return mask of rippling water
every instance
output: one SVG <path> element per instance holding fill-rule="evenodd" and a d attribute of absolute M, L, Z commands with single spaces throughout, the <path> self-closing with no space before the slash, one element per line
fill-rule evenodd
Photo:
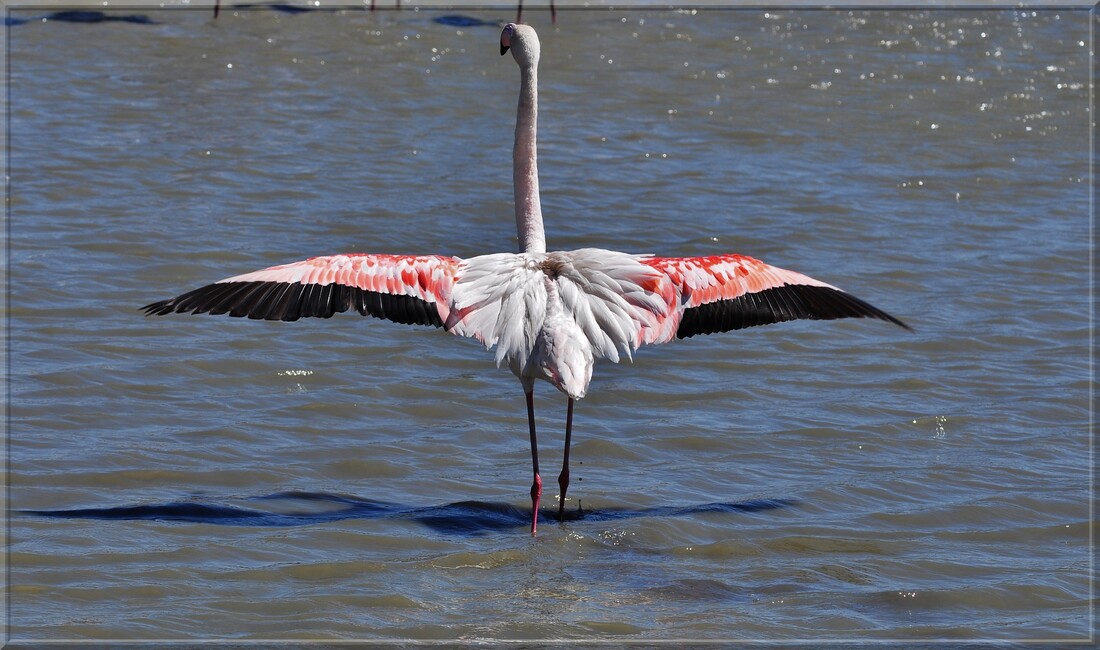
<path fill-rule="evenodd" d="M 143 318 L 137 307 L 223 277 L 312 255 L 351 251 L 471 254 L 515 249 L 509 158 L 519 73 L 497 50 L 498 27 L 440 25 L 441 11 L 222 11 L 156 11 L 119 10 L 149 21 L 67 22 L 27 9 L 10 28 L 10 632 L 13 639 L 709 639 L 778 640 L 1084 639 L 1090 634 L 1089 15 L 1084 11 L 604 10 L 525 13 L 542 35 L 540 167 L 550 248 L 593 246 L 675 255 L 739 251 L 837 284 L 912 324 L 915 334 L 879 322 L 800 322 L 640 349 L 634 364 L 602 365 L 576 416 L 569 520 L 526 534 L 530 461 L 521 389 L 478 345 L 441 332 L 349 317 L 281 324 L 209 317 Z M 565 401 L 543 384 L 536 403 L 548 487 L 560 461 Z M 513 15 L 504 8 L 465 13 L 490 22 Z"/>

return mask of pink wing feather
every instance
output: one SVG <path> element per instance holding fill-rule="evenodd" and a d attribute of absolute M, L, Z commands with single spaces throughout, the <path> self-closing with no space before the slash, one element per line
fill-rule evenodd
<path fill-rule="evenodd" d="M 676 338 L 684 338 L 699 334 L 713 333 L 797 319 L 833 319 L 851 317 L 879 318 L 908 328 L 904 323 L 869 304 L 833 286 L 799 273 L 772 266 L 754 258 L 735 254 L 704 257 L 678 258 L 649 257 L 639 261 L 664 273 L 678 289 L 681 297 L 681 311 L 675 334 Z M 665 342 L 673 338 L 669 336 L 652 342 Z"/>
<path fill-rule="evenodd" d="M 736 254 L 727 254 L 703 257 L 675 258 L 652 257 L 641 260 L 645 264 L 663 272 L 681 289 L 684 309 L 693 308 L 716 301 L 734 299 L 749 293 L 756 293 L 786 285 L 800 285 L 836 288 L 802 274 L 772 266 L 754 258 Z"/>
<path fill-rule="evenodd" d="M 159 315 L 178 312 L 222 314 L 268 320 L 296 320 L 301 317 L 326 317 L 353 308 L 361 313 L 402 323 L 443 326 L 449 315 L 450 294 L 460 260 L 454 257 L 371 254 L 345 254 L 312 258 L 231 277 L 170 299 L 148 305 L 143 308 L 146 313 Z"/>

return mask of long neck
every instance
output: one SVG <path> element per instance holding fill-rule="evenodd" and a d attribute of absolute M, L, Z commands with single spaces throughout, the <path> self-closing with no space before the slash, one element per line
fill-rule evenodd
<path fill-rule="evenodd" d="M 521 251 L 531 253 L 545 252 L 546 248 L 540 201 L 536 152 L 537 110 L 537 70 L 535 66 L 521 67 L 521 89 L 517 115 L 513 156 L 513 177 L 516 221 Z"/>

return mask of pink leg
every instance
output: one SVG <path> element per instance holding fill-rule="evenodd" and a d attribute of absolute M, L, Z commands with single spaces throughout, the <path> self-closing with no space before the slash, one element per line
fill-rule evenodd
<path fill-rule="evenodd" d="M 559 522 L 563 520 L 564 506 L 565 498 L 569 482 L 569 457 L 571 438 L 571 430 L 573 414 L 574 401 L 571 397 L 568 401 L 564 452 L 563 459 L 563 467 L 558 479 L 559 487 L 560 487 L 558 517 Z"/>
<path fill-rule="evenodd" d="M 522 19 L 523 5 L 522 0 L 519 0 L 518 4 L 517 13 L 516 23 L 518 24 L 522 23 Z"/>
<path fill-rule="evenodd" d="M 556 24 L 556 10 L 554 2 L 554 0 L 550 0 L 550 7 L 552 19 L 552 24 Z"/>
<path fill-rule="evenodd" d="M 531 534 L 535 536 L 537 524 L 539 502 L 542 492 L 542 484 L 539 472 L 539 468 L 536 437 L 533 402 L 533 391 L 526 392 L 526 399 L 529 424 L 534 480 L 531 488 L 532 506 L 533 511 L 532 518 Z"/>

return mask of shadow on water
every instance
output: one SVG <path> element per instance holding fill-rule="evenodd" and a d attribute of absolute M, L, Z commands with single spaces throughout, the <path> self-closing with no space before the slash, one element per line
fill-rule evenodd
<path fill-rule="evenodd" d="M 272 504 L 279 507 L 267 510 L 200 502 L 179 502 L 130 506 L 60 510 L 24 510 L 20 513 L 53 518 L 172 521 L 237 526 L 300 526 L 354 519 L 409 519 L 442 533 L 476 536 L 489 532 L 529 526 L 531 516 L 526 510 L 507 504 L 472 501 L 465 501 L 437 506 L 417 507 L 332 494 L 294 491 L 247 498 L 248 501 Z M 792 506 L 797 502 L 787 499 L 760 499 L 731 503 L 712 503 L 690 506 L 669 506 L 635 509 L 572 510 L 565 513 L 565 520 L 600 522 L 632 519 L 642 517 L 680 517 L 708 513 L 753 513 Z M 556 508 L 540 510 L 540 518 L 549 523 L 556 520 Z"/>
<path fill-rule="evenodd" d="M 145 15 L 115 15 L 97 11 L 72 10 L 54 12 L 33 18 L 25 19 L 10 17 L 5 17 L 3 25 L 10 26 L 22 25 L 31 22 L 44 22 L 55 21 L 59 22 L 92 24 L 108 22 L 122 22 L 138 24 L 159 24 Z"/>
<path fill-rule="evenodd" d="M 230 5 L 230 9 L 265 9 L 281 13 L 293 15 L 314 12 L 330 12 L 371 11 L 371 7 L 317 7 L 301 6 L 282 3 L 247 3 Z M 503 21 L 497 20 L 488 21 L 469 16 L 458 14 L 448 14 L 431 18 L 432 22 L 444 25 L 458 27 L 477 27 L 481 26 L 498 27 L 503 26 Z"/>
<path fill-rule="evenodd" d="M 368 6 L 354 7 L 337 7 L 301 6 L 283 3 L 240 3 L 231 5 L 229 9 L 265 9 L 281 13 L 293 15 L 314 12 L 339 12 L 362 11 L 373 11 L 373 7 Z M 458 14 L 448 14 L 431 18 L 432 22 L 448 26 L 463 27 L 474 27 L 483 26 L 500 27 L 504 25 L 503 21 L 497 20 L 488 21 L 469 16 Z"/>
<path fill-rule="evenodd" d="M 4 17 L 4 26 L 23 25 L 32 22 L 47 22 L 51 21 L 73 23 L 95 24 L 109 22 L 121 22 L 138 24 L 155 25 L 159 23 L 144 15 L 115 15 L 99 11 L 81 10 L 68 10 L 55 12 L 31 18 Z M 230 9 L 262 9 L 292 15 L 315 12 L 366 11 L 366 7 L 312 7 L 300 6 L 283 3 L 246 3 L 232 5 Z M 485 20 L 458 14 L 449 14 L 432 18 L 432 22 L 452 27 L 477 27 L 482 26 L 499 27 L 504 23 L 499 20 Z"/>

